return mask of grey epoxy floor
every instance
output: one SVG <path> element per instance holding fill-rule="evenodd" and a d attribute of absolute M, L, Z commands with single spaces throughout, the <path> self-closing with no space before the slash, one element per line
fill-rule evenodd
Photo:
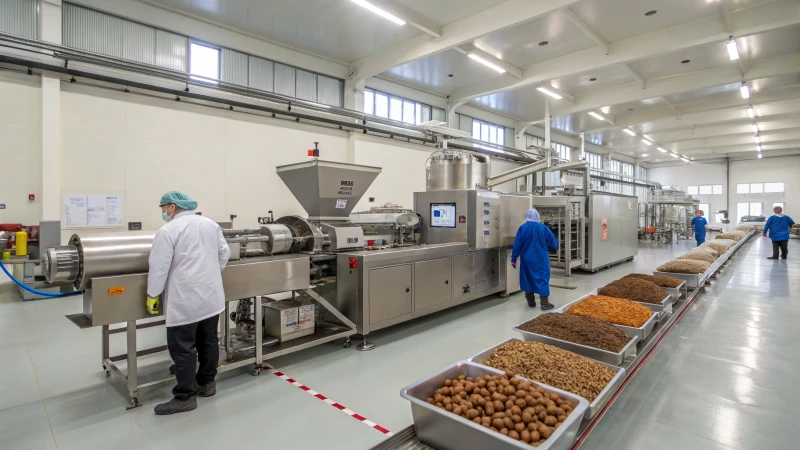
<path fill-rule="evenodd" d="M 0 294 L 0 449 L 128 449 L 219 448 L 230 444 L 252 448 L 333 449 L 368 449 L 386 437 L 268 372 L 254 378 L 245 371 L 234 371 L 220 376 L 217 397 L 200 400 L 195 412 L 156 418 L 152 406 L 171 397 L 169 385 L 143 392 L 143 408 L 125 412 L 126 395 L 115 377 L 106 377 L 100 366 L 100 330 L 79 330 L 63 316 L 80 310 L 81 298 L 71 298 L 21 302 L 14 293 Z M 590 437 L 583 448 L 750 448 L 760 443 L 766 448 L 783 448 L 800 437 L 785 414 L 800 412 L 800 389 L 792 390 L 793 377 L 800 363 L 800 353 L 793 351 L 794 320 L 800 313 L 800 304 L 792 303 L 790 286 L 796 294 L 800 267 L 794 260 L 774 263 L 763 260 L 768 244 L 756 238 L 672 331 Z M 412 423 L 409 405 L 398 396 L 401 388 L 455 361 L 463 359 L 514 335 L 510 327 L 539 313 L 527 307 L 521 294 L 507 299 L 492 297 L 370 335 L 378 348 L 364 354 L 332 343 L 270 361 L 274 367 L 361 415 L 395 432 Z M 689 241 L 676 246 L 641 246 L 637 261 L 593 274 L 579 274 L 561 280 L 555 271 L 553 283 L 574 285 L 575 290 L 553 289 L 552 300 L 558 307 L 632 271 L 647 272 L 690 247 Z M 140 347 L 163 344 L 163 327 L 139 331 Z M 158 370 L 167 370 L 166 354 L 146 358 Z M 112 342 L 112 353 L 124 350 L 124 337 L 118 335 Z M 800 246 L 793 240 L 790 250 L 797 251 Z"/>

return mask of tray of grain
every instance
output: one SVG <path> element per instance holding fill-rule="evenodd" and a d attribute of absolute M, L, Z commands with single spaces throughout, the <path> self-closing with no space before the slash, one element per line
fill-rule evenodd
<path fill-rule="evenodd" d="M 562 389 L 575 395 L 579 395 L 590 402 L 585 414 L 584 420 L 593 420 L 605 406 L 624 381 L 625 369 L 612 365 L 590 359 L 556 347 L 538 342 L 523 342 L 518 339 L 512 338 L 472 357 L 468 361 L 501 370 L 511 370 L 519 376 L 544 385 L 560 384 L 564 386 L 580 386 L 580 388 Z M 527 355 L 537 355 L 536 363 L 529 359 L 527 363 L 519 361 Z M 597 372 L 605 375 L 592 379 L 588 376 Z M 577 394 L 574 390 L 591 390 L 583 395 Z M 558 376 L 568 373 L 572 379 L 562 379 Z M 552 370 L 548 365 L 551 360 L 553 366 L 558 365 L 558 370 Z M 578 365 L 581 367 L 570 371 L 569 365 Z M 507 369 L 502 369 L 496 366 L 510 367 Z M 605 373 L 606 369 L 612 373 Z"/>
<path fill-rule="evenodd" d="M 513 329 L 521 334 L 524 341 L 539 342 L 555 346 L 594 360 L 615 366 L 621 366 L 625 359 L 637 356 L 637 349 L 638 337 L 630 337 L 613 324 L 593 318 L 554 313 L 548 313 L 540 315 L 533 319 L 517 325 Z M 604 339 L 604 330 L 597 331 L 592 327 L 599 323 L 609 327 L 625 337 L 614 341 L 611 337 L 604 340 L 608 341 L 605 349 L 576 342 L 582 340 L 573 338 L 571 341 L 544 334 L 544 329 L 541 334 L 523 329 L 531 326 L 531 322 L 540 321 L 546 321 L 551 317 L 567 317 L 575 319 L 576 324 L 580 324 L 579 320 L 587 321 L 588 325 L 584 327 L 585 333 L 596 339 Z M 561 334 L 551 332 L 549 334 Z"/>
<path fill-rule="evenodd" d="M 462 361 L 453 364 L 439 372 L 410 385 L 401 391 L 401 396 L 410 401 L 415 428 L 419 440 L 440 450 L 484 449 L 503 450 L 529 449 L 532 445 L 511 438 L 475 422 L 427 402 L 434 396 L 436 391 L 445 385 L 446 380 L 456 380 L 461 376 L 473 378 L 503 375 L 503 371 L 466 361 Z M 569 450 L 576 440 L 579 427 L 589 405 L 587 400 L 577 395 L 539 383 L 534 383 L 549 394 L 557 394 L 560 398 L 569 402 L 573 409 L 565 419 L 539 447 L 540 449 L 557 450 Z"/>
<path fill-rule="evenodd" d="M 672 296 L 676 303 L 681 298 L 682 294 L 686 289 L 686 281 L 672 276 L 649 275 L 645 274 L 631 273 L 622 278 L 638 278 L 653 282 L 668 291 Z"/>
<path fill-rule="evenodd" d="M 660 319 L 660 314 L 649 310 L 647 312 L 652 313 L 648 319 L 641 318 L 639 322 L 643 323 L 638 327 L 631 326 L 616 322 L 609 317 L 597 317 L 610 322 L 631 337 L 638 337 L 640 342 L 644 340 L 648 336 Z M 589 294 L 570 303 L 555 311 L 562 313 L 568 313 L 569 309 L 581 302 L 595 297 L 601 297 L 597 300 L 607 299 L 610 298 L 593 294 Z M 626 299 L 613 299 L 616 300 L 623 300 L 639 307 L 644 307 L 640 304 Z"/>

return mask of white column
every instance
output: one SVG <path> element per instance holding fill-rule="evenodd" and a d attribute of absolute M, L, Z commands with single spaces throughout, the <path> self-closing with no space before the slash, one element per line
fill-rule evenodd
<path fill-rule="evenodd" d="M 60 220 L 60 210 L 61 130 L 60 81 L 58 77 L 43 75 L 41 79 L 42 87 L 41 91 L 42 131 L 42 220 Z M 60 0 L 42 0 L 40 4 L 40 38 L 45 41 L 57 44 L 61 44 L 62 5 Z"/>
<path fill-rule="evenodd" d="M 545 99 L 545 127 L 544 125 L 545 131 L 545 145 L 544 143 L 545 148 L 550 149 L 551 147 L 551 104 L 550 100 L 547 96 Z"/>
<path fill-rule="evenodd" d="M 581 160 L 581 155 L 585 155 L 585 133 L 580 131 L 580 144 L 579 148 L 573 148 L 571 151 L 571 161 L 577 161 Z"/>
<path fill-rule="evenodd" d="M 351 110 L 362 112 L 364 112 L 364 94 L 366 79 L 356 81 L 354 84 L 350 79 L 345 82 L 344 95 L 344 107 Z"/>

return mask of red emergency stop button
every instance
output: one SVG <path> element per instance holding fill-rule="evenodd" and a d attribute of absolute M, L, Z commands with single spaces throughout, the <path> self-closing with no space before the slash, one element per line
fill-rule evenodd
<path fill-rule="evenodd" d="M 349 260 L 349 266 L 352 270 L 353 269 L 357 268 L 357 258 L 353 257 L 350 257 Z"/>

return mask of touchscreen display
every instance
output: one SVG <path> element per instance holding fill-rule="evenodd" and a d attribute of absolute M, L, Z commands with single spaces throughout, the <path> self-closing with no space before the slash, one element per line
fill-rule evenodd
<path fill-rule="evenodd" d="M 431 227 L 446 228 L 456 228 L 456 203 L 431 203 Z"/>

